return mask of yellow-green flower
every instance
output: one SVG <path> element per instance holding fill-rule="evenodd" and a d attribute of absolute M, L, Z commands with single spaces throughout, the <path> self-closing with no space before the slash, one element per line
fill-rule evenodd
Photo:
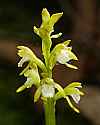
<path fill-rule="evenodd" d="M 34 103 L 35 101 L 36 103 L 41 95 L 41 98 L 46 100 L 48 98 L 53 98 L 55 94 L 54 80 L 50 78 L 44 78 L 46 79 L 41 79 L 41 81 L 40 85 L 36 91 L 34 95 Z"/>
<path fill-rule="evenodd" d="M 33 51 L 27 47 L 23 46 L 17 46 L 18 50 L 19 49 L 17 54 L 22 58 L 19 62 L 18 65 L 18 67 L 22 67 L 22 66 L 25 62 L 29 62 L 29 64 L 35 63 L 37 66 L 45 72 L 46 72 L 46 68 L 43 62 L 38 58 L 36 56 L 34 53 L 35 52 L 31 52 Z"/>
<path fill-rule="evenodd" d="M 36 28 L 38 27 L 34 26 L 34 32 L 42 38 L 45 36 L 45 37 L 49 35 L 51 35 L 51 34 L 54 30 L 54 24 L 60 19 L 63 14 L 63 12 L 61 13 L 57 13 L 50 16 L 50 15 L 47 9 L 45 7 L 42 11 L 42 23 L 40 27 L 41 28 Z"/>
<path fill-rule="evenodd" d="M 37 66 L 34 62 L 33 64 L 29 64 L 29 66 L 24 69 L 20 74 L 21 75 L 23 75 L 24 73 L 24 75 L 27 79 L 25 83 L 24 82 L 24 86 L 23 84 L 22 86 L 18 88 L 16 92 L 20 92 L 27 88 L 31 88 L 32 86 L 33 85 L 34 85 L 38 88 L 40 85 L 40 77 Z"/>
<path fill-rule="evenodd" d="M 70 60 L 78 60 L 76 56 L 72 51 L 72 47 L 68 47 L 68 45 L 70 42 L 70 40 L 67 41 L 66 41 L 63 43 L 57 44 L 51 52 L 51 54 L 49 59 L 49 63 L 51 70 L 53 68 L 57 61 L 58 62 L 61 64 L 64 64 L 68 67 L 72 68 L 77 69 L 77 67 L 72 65 L 68 63 Z"/>
<path fill-rule="evenodd" d="M 66 99 L 69 105 L 72 109 L 78 113 L 79 113 L 79 111 L 72 103 L 70 99 L 70 96 L 76 104 L 78 104 L 80 100 L 80 96 L 84 95 L 84 93 L 79 90 L 81 87 L 82 89 L 82 87 L 81 83 L 77 82 L 74 82 L 68 85 L 68 86 L 63 89 L 64 88 L 60 89 L 59 88 L 59 92 L 57 92 L 55 96 L 55 100 L 57 100 L 63 97 L 64 98 Z"/>

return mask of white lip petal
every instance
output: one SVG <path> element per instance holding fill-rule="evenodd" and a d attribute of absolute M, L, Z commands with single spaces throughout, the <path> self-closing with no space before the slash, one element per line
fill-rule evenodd
<path fill-rule="evenodd" d="M 57 61 L 62 64 L 64 64 L 70 60 L 69 55 L 64 48 L 62 51 L 61 49 L 61 52 L 57 58 Z"/>
<path fill-rule="evenodd" d="M 42 95 L 45 97 L 53 97 L 55 93 L 55 90 L 53 85 L 43 84 L 42 87 Z"/>
<path fill-rule="evenodd" d="M 77 69 L 79 68 L 75 66 L 67 63 L 65 63 L 66 66 L 70 68 Z"/>
<path fill-rule="evenodd" d="M 27 81 L 23 84 L 27 87 L 25 88 L 31 88 L 33 84 L 32 78 L 27 78 Z"/>
<path fill-rule="evenodd" d="M 26 62 L 30 59 L 28 57 L 24 57 L 19 61 L 18 66 L 19 67 L 23 67 L 21 66 L 25 63 L 23 62 Z"/>
<path fill-rule="evenodd" d="M 71 94 L 71 96 L 75 102 L 76 103 L 78 104 L 80 100 L 80 95 L 78 94 Z"/>

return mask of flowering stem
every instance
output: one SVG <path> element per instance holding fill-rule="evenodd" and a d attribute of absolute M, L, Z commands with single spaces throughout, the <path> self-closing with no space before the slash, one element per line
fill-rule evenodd
<path fill-rule="evenodd" d="M 50 54 L 50 50 L 52 42 L 50 36 L 48 35 L 46 36 L 44 36 L 46 37 L 42 39 L 42 48 L 43 54 L 45 61 L 45 62 L 47 69 L 48 69 L 49 64 L 48 66 L 48 61 Z"/>
<path fill-rule="evenodd" d="M 46 102 L 44 102 L 45 114 L 45 124 L 48 125 L 56 125 L 55 114 L 55 103 L 53 99 L 52 98 L 48 98 Z"/>
<path fill-rule="evenodd" d="M 44 105 L 45 117 L 45 125 L 56 125 L 55 114 L 55 100 L 54 102 L 53 98 L 48 97 L 46 101 L 44 101 Z M 51 78 L 52 78 L 52 70 L 50 69 L 48 61 L 49 61 L 48 58 L 49 60 L 50 53 L 51 43 L 51 39 L 48 37 L 46 37 L 42 42 L 42 49 L 44 57 L 47 70 L 48 74 L 48 77 Z"/>
<path fill-rule="evenodd" d="M 18 64 L 18 67 L 22 67 L 25 62 L 28 62 L 28 64 L 24 70 L 20 73 L 20 75 L 24 75 L 27 79 L 25 83 L 20 87 L 18 88 L 16 92 L 20 92 L 27 88 L 31 88 L 34 84 L 37 89 L 34 95 L 34 102 L 37 102 L 41 96 L 44 106 L 45 118 L 45 125 L 56 125 L 55 114 L 55 105 L 57 100 L 63 97 L 64 98 L 66 99 L 70 107 L 78 113 L 79 113 L 79 110 L 74 107 L 70 100 L 69 95 L 74 100 L 76 104 L 80 101 L 80 95 L 85 95 L 78 89 L 81 88 L 82 88 L 81 83 L 77 82 L 74 82 L 64 88 L 54 81 L 52 77 L 52 71 L 57 62 L 61 64 L 65 64 L 66 66 L 70 68 L 77 69 L 77 67 L 72 65 L 68 63 L 71 60 L 78 60 L 75 54 L 71 51 L 73 47 L 69 47 L 70 40 L 68 40 L 62 43 L 57 44 L 53 49 L 51 48 L 52 44 L 52 38 L 58 38 L 63 33 L 52 35 L 52 32 L 54 32 L 54 25 L 59 19 L 62 15 L 64 13 L 57 13 L 50 16 L 50 15 L 46 8 L 44 8 L 42 12 L 42 23 L 39 29 L 35 25 L 34 28 L 34 32 L 41 37 L 42 41 L 42 54 L 44 58 L 44 59 L 43 63 L 28 47 L 22 46 L 18 46 L 18 55 L 22 58 Z M 42 70 L 38 70 L 39 67 Z"/>

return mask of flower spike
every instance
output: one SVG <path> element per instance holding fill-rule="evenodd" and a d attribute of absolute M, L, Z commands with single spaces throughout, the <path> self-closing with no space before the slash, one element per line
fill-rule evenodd
<path fill-rule="evenodd" d="M 22 67 L 24 63 L 28 62 L 27 63 L 27 65 L 20 74 L 20 75 L 24 75 L 25 78 L 26 76 L 26 80 L 24 84 L 16 90 L 17 93 L 22 91 L 27 88 L 30 88 L 35 85 L 36 89 L 34 96 L 34 103 L 38 101 L 41 98 L 43 102 L 45 108 L 46 120 L 46 124 L 53 125 L 55 125 L 55 116 L 54 118 L 55 112 L 55 105 L 57 100 L 63 98 L 66 100 L 71 108 L 78 113 L 79 113 L 79 109 L 73 104 L 78 105 L 79 103 L 81 98 L 84 94 L 80 89 L 82 88 L 82 84 L 78 82 L 73 82 L 65 87 L 63 88 L 61 85 L 54 81 L 54 80 L 52 77 L 52 71 L 54 67 L 57 63 L 62 64 L 70 68 L 77 69 L 78 69 L 76 66 L 72 65 L 71 60 L 78 60 L 77 56 L 73 53 L 72 48 L 72 46 L 69 46 L 71 40 L 68 40 L 61 43 L 58 43 L 52 50 L 52 38 L 57 38 L 61 36 L 62 34 L 63 33 L 53 34 L 54 30 L 54 26 L 57 21 L 62 17 L 63 13 L 63 12 L 50 15 L 50 14 L 46 8 L 43 8 L 41 15 L 42 17 L 42 22 L 40 26 L 41 27 L 38 27 L 34 26 L 33 29 L 36 34 L 42 39 L 42 54 L 44 59 L 43 61 L 37 57 L 33 51 L 27 47 L 23 46 L 18 46 L 18 54 L 21 58 L 21 59 L 18 64 L 18 67 Z M 49 116 L 49 117 L 47 116 L 48 114 Z M 52 114 L 53 112 L 53 116 Z"/>

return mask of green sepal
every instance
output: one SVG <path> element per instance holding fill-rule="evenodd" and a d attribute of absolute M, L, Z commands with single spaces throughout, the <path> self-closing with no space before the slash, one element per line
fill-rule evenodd
<path fill-rule="evenodd" d="M 38 101 L 41 95 L 41 87 L 42 86 L 38 87 L 34 95 L 34 103 Z"/>
<path fill-rule="evenodd" d="M 57 44 L 53 49 L 51 52 L 49 59 L 49 65 L 50 69 L 53 69 L 54 65 L 55 65 L 57 60 L 57 56 L 58 56 L 62 48 L 63 49 L 64 48 L 63 44 Z"/>
<path fill-rule="evenodd" d="M 69 86 L 68 84 L 66 88 L 65 86 L 65 89 L 69 87 L 71 88 L 72 86 L 72 88 L 75 87 L 82 88 L 82 84 L 81 86 L 82 83 L 78 82 L 74 82 L 70 83 Z"/>
<path fill-rule="evenodd" d="M 24 90 L 25 88 L 26 90 L 26 86 L 24 85 L 23 85 L 17 89 L 16 92 L 18 93 Z"/>
<path fill-rule="evenodd" d="M 55 88 L 59 91 L 55 94 L 54 99 L 57 100 L 63 97 L 64 98 L 65 98 L 65 94 L 64 89 L 58 84 L 56 83 L 54 84 Z"/>
<path fill-rule="evenodd" d="M 84 95 L 85 94 L 78 89 L 82 88 L 81 83 L 77 82 L 73 82 L 71 83 L 64 88 L 64 93 L 65 91 L 66 95 L 76 94 L 80 95 Z"/>
<path fill-rule="evenodd" d="M 66 40 L 64 43 L 64 44 L 66 47 L 70 44 L 71 40 Z"/>
<path fill-rule="evenodd" d="M 33 29 L 35 33 L 39 36 L 40 36 L 39 31 L 39 27 L 38 29 L 35 25 L 33 28 Z"/>
<path fill-rule="evenodd" d="M 18 50 L 19 49 L 17 54 L 21 57 L 25 57 L 25 56 L 29 58 L 31 61 L 31 58 L 36 58 L 35 54 L 27 47 L 23 46 L 17 46 Z"/>
<path fill-rule="evenodd" d="M 23 46 L 18 46 L 16 47 L 20 50 L 18 50 L 18 54 L 21 58 L 22 56 L 22 58 L 18 64 L 18 67 L 22 67 L 23 63 L 27 61 L 31 62 L 32 63 L 36 63 L 34 64 L 38 65 L 38 67 L 40 67 L 45 73 L 47 71 L 45 66 L 43 62 L 38 58 L 36 56 L 34 53 L 35 52 L 30 51 L 32 50 L 27 47 Z"/>
<path fill-rule="evenodd" d="M 26 88 L 31 88 L 32 86 L 33 84 L 34 86 L 34 83 L 32 79 L 33 78 L 27 78 L 26 82 L 24 84 Z"/>
<path fill-rule="evenodd" d="M 67 63 L 68 61 L 73 60 L 78 60 L 75 54 L 71 51 L 72 49 L 72 47 L 66 47 L 69 45 L 70 41 L 71 40 L 68 40 L 62 43 L 58 44 L 57 44 L 51 52 L 49 60 L 49 65 L 50 69 L 54 69 L 53 68 L 57 61 L 62 64 L 64 64 L 70 68 L 78 69 L 77 68 L 77 67 Z"/>
<path fill-rule="evenodd" d="M 51 38 L 58 38 L 63 34 L 61 33 L 57 33 L 59 34 L 51 35 Z"/>
<path fill-rule="evenodd" d="M 79 68 L 75 66 L 68 63 L 65 63 L 66 66 L 70 68 L 77 69 Z"/>
<path fill-rule="evenodd" d="M 42 99 L 44 103 L 47 103 L 47 99 L 49 98 L 42 96 L 41 95 L 41 99 Z"/>
<path fill-rule="evenodd" d="M 23 84 L 25 85 L 23 85 L 16 90 L 17 93 L 22 91 L 26 89 L 27 88 L 31 88 L 33 84 L 33 82 L 31 78 L 27 78 L 26 82 Z"/>
<path fill-rule="evenodd" d="M 22 71 L 19 75 L 21 76 L 22 75 L 28 70 L 30 66 L 29 67 L 29 63 Z"/>
<path fill-rule="evenodd" d="M 40 78 L 37 66 L 35 63 L 34 66 L 32 69 L 28 69 L 24 74 L 25 77 L 30 78 L 32 79 L 33 83 L 31 83 L 37 86 L 41 85 L 40 84 Z"/>
<path fill-rule="evenodd" d="M 48 85 L 53 84 L 54 84 L 54 80 L 48 77 L 45 78 L 41 80 L 41 85 L 44 84 L 50 84 Z"/>
<path fill-rule="evenodd" d="M 67 86 L 64 90 L 66 96 L 69 95 L 73 94 L 84 95 L 83 92 L 79 91 L 80 90 L 75 88 L 69 87 L 67 89 Z"/>
<path fill-rule="evenodd" d="M 80 113 L 80 112 L 71 102 L 68 96 L 66 96 L 66 99 L 69 105 L 75 112 Z"/>
<path fill-rule="evenodd" d="M 34 85 L 37 87 L 41 86 L 40 85 L 40 78 L 37 66 L 35 63 L 30 63 L 30 65 L 25 68 L 21 73 L 21 76 L 23 73 L 26 78 L 27 76 L 27 79 L 23 86 L 22 86 L 16 91 L 19 92 L 20 92 L 27 88 L 31 88 L 33 84 Z"/>
<path fill-rule="evenodd" d="M 61 13 L 57 13 L 52 15 L 50 19 L 49 25 L 53 27 L 56 22 L 60 19 L 63 14 L 63 12 Z"/>
<path fill-rule="evenodd" d="M 42 72 L 41 75 L 41 77 L 45 78 L 48 77 L 48 73 L 46 73 Z"/>
<path fill-rule="evenodd" d="M 68 52 L 69 60 L 78 60 L 78 59 L 74 53 L 69 50 L 68 49 L 70 48 L 66 48 L 67 54 Z"/>
<path fill-rule="evenodd" d="M 47 9 L 45 8 L 43 8 L 42 13 L 42 24 L 47 24 L 48 23 L 50 19 L 50 15 Z"/>
<path fill-rule="evenodd" d="M 59 91 L 55 94 L 55 100 L 61 99 L 60 98 L 65 98 L 66 96 L 72 95 L 72 94 L 84 95 L 84 93 L 79 90 L 78 88 L 81 88 L 82 86 L 81 86 L 81 83 L 78 82 L 74 82 L 65 87 L 64 89 L 62 88 L 62 90 Z M 61 91 L 63 91 L 63 94 L 61 94 Z M 77 89 L 76 88 L 77 88 Z M 63 95 L 64 94 L 64 95 Z"/>

